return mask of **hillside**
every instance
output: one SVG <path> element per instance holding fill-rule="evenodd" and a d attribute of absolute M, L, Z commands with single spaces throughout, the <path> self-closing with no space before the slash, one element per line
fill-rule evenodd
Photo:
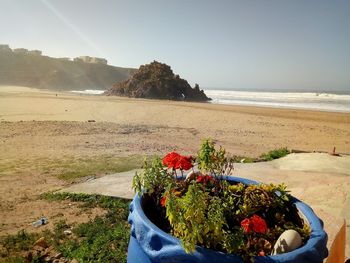
<path fill-rule="evenodd" d="M 110 88 L 114 83 L 123 81 L 129 78 L 135 71 L 136 69 L 116 67 L 100 63 L 88 63 L 80 61 L 74 61 L 27 53 L 18 53 L 7 50 L 0 50 L 0 85 L 10 85 L 23 86 L 55 90 L 74 90 L 97 89 L 105 90 Z"/>
<path fill-rule="evenodd" d="M 208 101 L 210 100 L 200 88 L 197 83 L 193 89 L 186 80 L 180 78 L 179 75 L 175 75 L 169 66 L 160 62 L 154 61 L 152 63 L 140 66 L 139 70 L 127 80 L 123 82 L 117 83 L 109 90 L 104 93 L 108 95 L 124 96 L 138 98 L 161 99 L 192 101 Z"/>

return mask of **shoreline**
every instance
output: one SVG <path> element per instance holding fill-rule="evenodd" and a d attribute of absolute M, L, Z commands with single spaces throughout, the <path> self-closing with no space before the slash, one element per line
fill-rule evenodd
<path fill-rule="evenodd" d="M 0 157 L 6 158 L 29 154 L 38 156 L 49 155 L 69 155 L 132 154 L 161 154 L 175 148 L 183 153 L 194 153 L 203 138 L 212 138 L 220 145 L 224 145 L 231 154 L 256 157 L 265 152 L 283 147 L 310 152 L 316 151 L 331 152 L 335 146 L 337 152 L 350 154 L 350 114 L 306 110 L 278 109 L 271 108 L 174 101 L 139 99 L 109 96 L 94 96 L 14 87 L 0 88 L 0 120 L 3 124 L 0 128 L 0 136 L 4 150 Z M 58 141 L 55 145 L 52 140 Z"/>
<path fill-rule="evenodd" d="M 27 87 L 13 86 L 0 86 L 0 98 L 9 94 L 14 94 L 25 95 L 26 93 L 30 94 L 34 97 L 38 97 L 33 94 L 42 95 L 51 95 L 55 94 L 68 97 L 87 98 L 91 99 L 96 98 L 97 99 L 103 98 L 113 100 L 128 100 L 137 102 L 138 101 L 153 103 L 154 102 L 174 104 L 179 104 L 183 106 L 189 106 L 198 105 L 198 108 L 205 108 L 204 104 L 205 105 L 213 105 L 213 108 L 221 108 L 226 111 L 227 111 L 230 107 L 232 111 L 236 110 L 247 113 L 257 110 L 265 110 L 269 111 L 271 110 L 285 112 L 289 111 L 298 112 L 307 112 L 331 114 L 349 115 L 350 119 L 350 112 L 340 111 L 334 111 L 318 109 L 310 108 L 288 107 L 283 107 L 259 105 L 228 104 L 220 103 L 214 103 L 210 101 L 206 102 L 184 101 L 165 100 L 157 99 L 135 98 L 116 96 L 106 96 L 102 94 L 93 94 L 81 93 L 70 91 L 56 91 L 44 89 L 40 89 Z"/>
<path fill-rule="evenodd" d="M 272 109 L 281 109 L 294 110 L 311 111 L 320 112 L 339 113 L 343 113 L 350 114 L 350 111 L 342 110 L 337 110 L 323 109 L 313 108 L 301 107 L 285 106 L 281 106 L 263 105 L 251 105 L 245 104 L 247 105 L 236 103 L 238 104 L 232 103 L 220 103 L 208 102 L 215 105 L 241 106 L 244 107 L 269 108 Z"/>
<path fill-rule="evenodd" d="M 308 111 L 315 111 L 337 113 L 350 113 L 350 109 L 341 109 L 323 108 L 312 105 L 310 107 L 304 106 L 296 106 L 279 104 L 275 102 L 255 102 L 245 101 L 241 102 L 233 101 L 223 102 L 218 99 L 213 99 L 207 103 L 215 105 L 221 105 L 251 107 L 279 109 L 303 110 Z M 316 92 L 298 92 L 296 93 L 287 91 L 283 92 L 279 91 L 271 92 L 265 91 L 261 91 L 262 94 L 270 93 L 283 94 L 319 94 L 316 96 L 323 95 L 350 96 L 350 94 L 345 94 L 325 92 L 318 93 Z M 81 95 L 94 96 L 103 96 L 103 90 L 83 90 L 81 91 L 69 91 L 67 92 Z M 256 93 L 260 93 L 258 91 L 234 91 L 232 92 Z M 232 90 L 208 90 L 211 91 L 225 91 L 229 92 Z M 200 103 L 205 103 L 204 101 Z"/>

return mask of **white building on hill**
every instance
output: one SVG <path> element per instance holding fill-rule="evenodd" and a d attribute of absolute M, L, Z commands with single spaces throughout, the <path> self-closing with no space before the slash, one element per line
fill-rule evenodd
<path fill-rule="evenodd" d="M 9 51 L 9 52 L 13 50 L 8 46 L 10 45 L 4 44 L 0 44 L 0 51 Z"/>
<path fill-rule="evenodd" d="M 107 60 L 103 58 L 94 57 L 86 56 L 80 56 L 76 58 L 74 58 L 74 61 L 84 62 L 86 63 L 101 64 L 105 64 L 105 65 L 107 64 Z"/>

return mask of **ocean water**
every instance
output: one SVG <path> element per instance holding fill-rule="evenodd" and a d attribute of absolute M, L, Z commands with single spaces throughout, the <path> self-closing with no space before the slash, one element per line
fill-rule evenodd
<path fill-rule="evenodd" d="M 211 103 L 217 104 L 240 105 L 256 106 L 280 108 L 303 109 L 317 110 L 321 111 L 342 112 L 350 113 L 350 94 L 340 94 L 307 92 L 286 92 L 244 91 L 220 90 L 208 89 L 204 89 L 204 92 L 212 99 Z M 101 95 L 105 90 L 84 90 L 82 91 L 70 91 L 74 93 L 90 95 Z"/>
<path fill-rule="evenodd" d="M 304 109 L 337 112 L 345 112 L 350 113 L 350 94 L 343 94 L 321 93 L 311 92 L 307 93 L 301 92 L 287 92 L 241 91 L 224 90 L 204 89 L 204 92 L 212 99 L 211 103 L 220 104 L 243 105 L 281 108 Z"/>
<path fill-rule="evenodd" d="M 70 92 L 79 94 L 92 95 L 100 95 L 104 93 L 106 91 L 104 90 L 81 90 L 79 91 L 70 91 Z"/>

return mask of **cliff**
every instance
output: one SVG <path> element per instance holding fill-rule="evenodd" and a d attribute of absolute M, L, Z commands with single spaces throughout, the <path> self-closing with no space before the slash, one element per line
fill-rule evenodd
<path fill-rule="evenodd" d="M 149 64 L 140 66 L 139 70 L 127 80 L 116 84 L 109 90 L 104 93 L 107 95 L 111 95 L 132 97 L 139 98 L 162 99 L 176 100 L 193 101 L 206 101 L 210 100 L 201 89 L 200 91 L 198 84 L 193 89 L 186 80 L 182 79 L 176 74 L 175 76 L 169 65 L 155 61 Z"/>
<path fill-rule="evenodd" d="M 13 85 L 39 88 L 57 90 L 74 90 L 97 89 L 105 90 L 110 88 L 114 83 L 126 80 L 136 71 L 136 69 L 116 67 L 100 63 L 86 63 L 82 61 L 72 61 L 66 58 L 54 58 L 46 56 L 42 56 L 33 52 L 14 52 L 10 50 L 0 50 L 0 85 Z"/>

